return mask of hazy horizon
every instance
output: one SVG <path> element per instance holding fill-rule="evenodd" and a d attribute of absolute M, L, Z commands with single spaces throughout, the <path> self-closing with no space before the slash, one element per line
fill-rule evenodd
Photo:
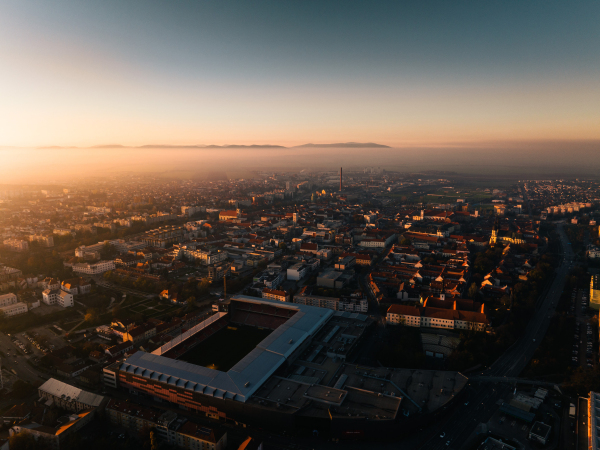
<path fill-rule="evenodd" d="M 316 147 L 274 148 L 138 148 L 95 148 L 75 149 L 53 148 L 0 148 L 0 156 L 3 163 L 0 167 L 1 184 L 62 182 L 66 183 L 92 177 L 103 177 L 128 173 L 153 174 L 169 179 L 199 179 L 249 178 L 260 171 L 312 171 L 335 170 L 342 166 L 349 171 L 373 166 L 406 173 L 431 170 L 464 174 L 513 177 L 574 176 L 597 177 L 600 170 L 600 141 L 539 141 L 526 144 L 511 142 L 445 147 L 361 148 L 320 148 Z"/>

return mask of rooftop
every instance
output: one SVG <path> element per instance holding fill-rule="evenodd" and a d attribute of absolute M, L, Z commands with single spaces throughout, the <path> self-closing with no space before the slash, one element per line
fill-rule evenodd
<path fill-rule="evenodd" d="M 296 310 L 295 314 L 275 330 L 227 372 L 220 371 L 161 356 L 159 350 L 152 354 L 141 352 L 136 353 L 120 364 L 119 369 L 149 379 L 157 380 L 215 397 L 232 399 L 241 402 L 245 402 L 285 361 L 305 340 L 316 333 L 335 313 L 331 310 L 246 296 L 234 296 L 231 301 L 267 305 Z"/>

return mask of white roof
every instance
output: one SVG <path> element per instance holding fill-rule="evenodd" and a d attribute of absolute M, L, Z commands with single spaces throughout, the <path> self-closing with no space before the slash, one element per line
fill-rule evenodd
<path fill-rule="evenodd" d="M 51 378 L 38 388 L 38 389 L 56 397 L 70 401 L 76 401 L 91 407 L 96 407 L 100 405 L 104 399 L 103 396 L 88 392 L 53 378 Z"/>

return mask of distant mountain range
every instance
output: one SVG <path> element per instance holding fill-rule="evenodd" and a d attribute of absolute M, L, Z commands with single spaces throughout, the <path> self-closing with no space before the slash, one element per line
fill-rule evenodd
<path fill-rule="evenodd" d="M 365 143 L 350 142 L 346 143 L 321 144 L 313 144 L 311 143 L 298 146 L 295 148 L 357 148 L 391 148 L 391 147 L 384 145 L 373 143 Z"/>
<path fill-rule="evenodd" d="M 159 144 L 151 144 L 139 146 L 126 146 L 119 144 L 113 144 L 97 145 L 89 147 L 57 146 L 53 146 L 37 147 L 40 149 L 71 149 L 82 148 L 97 149 L 126 148 L 138 148 L 142 149 L 146 148 L 150 149 L 161 148 L 201 149 L 219 148 L 226 149 L 259 149 L 275 149 L 298 148 L 390 148 L 389 146 L 373 143 L 365 143 L 350 142 L 346 143 L 322 144 L 316 144 L 310 143 L 293 147 L 287 147 L 279 145 L 262 145 L 258 144 L 248 145 L 181 145 Z"/>

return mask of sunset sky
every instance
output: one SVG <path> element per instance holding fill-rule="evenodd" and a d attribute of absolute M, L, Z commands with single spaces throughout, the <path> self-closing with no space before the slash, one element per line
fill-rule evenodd
<path fill-rule="evenodd" d="M 600 1 L 416 1 L 406 2 L 262 1 L 2 0 L 0 4 L 0 146 L 85 146 L 103 144 L 270 144 L 293 145 L 311 142 L 370 141 L 394 146 L 428 145 L 487 140 L 600 139 Z"/>

